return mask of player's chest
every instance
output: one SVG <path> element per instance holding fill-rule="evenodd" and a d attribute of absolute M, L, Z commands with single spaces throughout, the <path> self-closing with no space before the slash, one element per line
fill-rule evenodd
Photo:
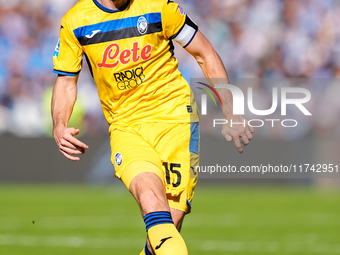
<path fill-rule="evenodd" d="M 95 66 L 95 68 L 114 68 L 123 69 L 127 66 L 134 65 L 150 60 L 157 52 L 162 44 L 162 26 L 160 13 L 149 13 L 147 14 L 140 15 L 124 18 L 105 21 L 78 29 L 75 33 L 76 33 L 80 43 L 82 45 L 84 52 Z"/>

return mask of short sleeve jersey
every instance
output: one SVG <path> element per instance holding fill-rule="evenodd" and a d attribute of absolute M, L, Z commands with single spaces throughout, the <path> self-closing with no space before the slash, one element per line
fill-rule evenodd
<path fill-rule="evenodd" d="M 196 25 L 179 5 L 170 0 L 127 0 L 125 4 L 115 11 L 107 8 L 95 0 L 81 0 L 63 17 L 60 30 L 60 37 L 53 56 L 54 72 L 63 75 L 77 75 L 82 67 L 82 61 L 84 54 L 97 87 L 104 114 L 109 124 L 126 124 L 146 122 L 166 122 L 173 123 L 194 122 L 198 121 L 198 111 L 189 85 L 178 70 L 178 63 L 174 55 L 173 39 L 185 47 L 190 44 L 198 29 Z"/>

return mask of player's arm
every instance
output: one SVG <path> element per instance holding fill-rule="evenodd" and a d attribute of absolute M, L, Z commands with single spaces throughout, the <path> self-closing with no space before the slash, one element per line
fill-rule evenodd
<path fill-rule="evenodd" d="M 227 73 L 221 60 L 218 54 L 210 43 L 203 35 L 199 30 L 189 45 L 185 48 L 196 60 L 202 69 L 205 76 L 211 83 L 213 86 L 214 78 L 221 78 L 225 79 L 225 83 L 229 84 Z M 243 125 L 233 125 L 232 128 L 229 124 L 225 124 L 222 129 L 222 133 L 226 140 L 230 141 L 234 140 L 235 145 L 238 151 L 241 153 L 243 152 L 242 143 L 246 146 L 253 137 L 254 128 L 248 126 L 244 127 Z M 243 122 L 244 120 L 243 116 L 233 114 L 233 99 L 232 94 L 229 90 L 225 89 L 217 89 L 222 101 L 222 110 L 224 118 L 228 120 L 233 120 L 233 122 Z M 240 137 L 242 137 L 242 142 L 241 144 Z"/>
<path fill-rule="evenodd" d="M 80 160 L 80 158 L 72 155 L 79 155 L 84 154 L 86 149 L 88 149 L 88 146 L 74 137 L 79 134 L 79 130 L 72 127 L 70 128 L 67 127 L 76 99 L 77 95 L 77 85 L 78 75 L 74 76 L 70 76 L 58 75 L 53 91 L 52 102 L 51 111 L 52 109 L 53 127 L 53 135 L 61 153 L 67 158 L 75 161 Z"/>

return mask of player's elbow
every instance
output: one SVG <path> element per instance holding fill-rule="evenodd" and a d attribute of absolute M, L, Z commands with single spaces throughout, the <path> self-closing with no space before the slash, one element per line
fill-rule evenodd
<path fill-rule="evenodd" d="M 210 64 L 215 63 L 220 60 L 220 58 L 218 54 L 210 43 L 208 43 L 205 48 L 199 51 L 197 51 L 194 55 L 194 57 L 198 63 L 198 64 L 202 65 L 206 64 Z"/>
<path fill-rule="evenodd" d="M 198 64 L 201 66 L 209 65 L 213 65 L 220 62 L 220 58 L 216 51 L 214 50 L 210 50 L 212 51 L 208 51 L 204 52 L 201 54 L 194 55 L 194 57 Z"/>
<path fill-rule="evenodd" d="M 205 63 L 204 58 L 201 54 L 196 54 L 198 55 L 194 55 L 194 57 L 198 64 L 201 66 Z"/>

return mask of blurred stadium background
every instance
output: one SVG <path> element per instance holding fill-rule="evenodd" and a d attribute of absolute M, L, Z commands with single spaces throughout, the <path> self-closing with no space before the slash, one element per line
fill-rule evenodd
<path fill-rule="evenodd" d="M 0 0 L 0 254 L 139 254 L 144 242 L 143 223 L 135 203 L 123 186 L 113 177 L 114 169 L 110 162 L 110 151 L 106 124 L 92 79 L 85 64 L 80 76 L 78 101 L 70 125 L 81 129 L 81 138 L 90 145 L 90 149 L 80 162 L 74 163 L 63 158 L 58 151 L 51 136 L 50 97 L 56 76 L 53 72 L 52 57 L 58 37 L 61 17 L 77 1 L 67 0 L 14 0 L 8 1 Z M 227 163 L 249 165 L 262 161 L 278 163 L 298 162 L 340 164 L 340 99 L 340 84 L 336 77 L 340 77 L 340 2 L 336 0 L 182 0 L 178 1 L 198 24 L 201 30 L 212 43 L 220 55 L 232 80 L 264 78 L 312 78 L 314 82 L 307 83 L 303 86 L 311 91 L 314 100 L 310 106 L 314 116 L 312 120 L 301 119 L 299 128 L 289 130 L 277 129 L 272 132 L 265 129 L 259 130 L 256 138 L 243 155 L 238 155 L 232 145 L 224 142 L 221 136 L 212 132 L 202 123 L 202 135 L 201 150 L 203 163 L 223 158 Z M 183 233 L 192 254 L 340 254 L 340 226 L 337 219 L 340 214 L 339 179 L 313 178 L 263 179 L 245 178 L 241 179 L 217 178 L 202 175 L 197 191 L 192 214 L 185 221 Z M 198 66 L 178 45 L 175 52 L 185 79 L 204 77 Z M 270 91 L 259 84 L 257 97 L 263 102 L 270 101 Z"/>

